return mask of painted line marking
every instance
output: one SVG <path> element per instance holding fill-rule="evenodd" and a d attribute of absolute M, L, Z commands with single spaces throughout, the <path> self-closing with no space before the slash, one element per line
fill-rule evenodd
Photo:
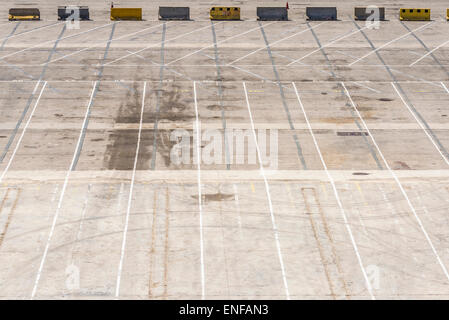
<path fill-rule="evenodd" d="M 435 248 L 416 211 L 400 181 L 398 177 L 395 172 L 391 169 L 373 136 L 370 131 L 366 123 L 361 116 L 346 87 L 344 83 L 345 82 L 341 82 L 342 86 L 343 86 L 348 97 L 353 107 L 360 119 L 364 126 L 366 131 L 367 131 L 370 138 L 375 146 L 385 165 L 390 173 L 393 177 L 399 187 L 411 210 L 417 222 L 437 260 L 439 264 L 447 279 L 449 280 L 449 274 L 438 253 Z"/>
<path fill-rule="evenodd" d="M 32 30 L 25 31 L 21 33 L 14 35 L 10 37 L 9 38 L 9 39 L 22 35 L 33 32 L 39 30 L 40 30 L 54 26 L 59 25 L 66 22 L 58 22 L 60 23 L 55 23 L 45 26 L 43 26 L 31 29 Z M 9 37 L 5 37 L 5 38 L 0 39 L 1 42 Z M 19 21 L 18 25 L 20 23 Z"/>
<path fill-rule="evenodd" d="M 255 132 L 255 128 L 249 101 L 248 93 L 247 91 L 245 82 L 243 82 L 243 86 L 250 120 L 253 137 L 257 153 L 259 164 L 259 169 L 264 181 L 265 189 L 269 206 L 272 227 L 274 234 L 277 251 L 279 261 L 281 269 L 283 282 L 284 287 L 287 300 L 290 300 L 290 296 L 289 291 L 284 263 L 282 255 L 279 237 L 279 232 L 278 228 L 276 224 L 269 186 L 268 181 L 266 177 L 261 156 L 260 149 L 257 141 L 257 137 Z"/>
<path fill-rule="evenodd" d="M 159 45 L 159 43 L 157 43 L 148 46 L 142 49 L 135 51 L 131 54 L 128 54 L 116 59 L 111 61 L 104 65 L 109 65 L 116 62 L 126 58 L 134 54 L 139 53 L 143 51 L 147 50 L 151 48 Z M 185 33 L 170 39 L 166 40 L 165 43 L 172 41 L 185 36 L 202 30 L 208 28 L 210 28 L 210 25 L 207 25 L 207 26 Z M 222 23 L 224 22 L 219 22 L 221 23 L 217 23 L 217 25 Z"/>
<path fill-rule="evenodd" d="M 201 167 L 200 162 L 201 162 L 200 133 L 201 128 L 200 126 L 198 109 L 197 98 L 196 82 L 194 80 L 193 84 L 194 94 L 195 116 L 196 143 L 197 171 L 198 198 L 199 219 L 200 231 L 200 251 L 201 273 L 201 294 L 203 301 L 205 298 L 205 275 L 204 256 L 203 233 L 202 205 Z"/>
<path fill-rule="evenodd" d="M 362 31 L 364 29 L 368 28 L 366 25 L 364 28 L 355 30 L 352 32 L 336 39 L 332 41 L 327 43 L 319 48 L 316 49 L 312 51 L 300 58 L 295 60 L 287 65 L 288 66 L 290 66 L 298 62 L 315 53 L 331 45 L 352 35 Z M 312 30 L 314 28 L 310 28 L 309 26 L 308 30 Z"/>
<path fill-rule="evenodd" d="M 446 45 L 449 43 L 449 40 L 441 44 L 436 47 L 420 57 L 420 58 L 416 60 L 408 66 L 410 66 L 410 67 L 414 65 L 426 57 L 430 55 L 437 50 Z"/>
<path fill-rule="evenodd" d="M 51 43 L 56 41 L 60 41 L 78 36 L 95 30 L 106 27 L 114 23 L 110 23 L 102 26 L 98 27 L 97 27 L 78 33 L 77 34 L 64 37 L 57 40 L 50 40 L 43 42 L 37 44 L 14 52 L 0 57 L 0 60 L 4 60 L 3 59 L 32 49 L 40 46 L 47 43 Z"/>
<path fill-rule="evenodd" d="M 373 294 L 370 280 L 368 278 L 366 271 L 364 267 L 363 262 L 356 243 L 348 220 L 337 190 L 335 182 L 327 167 L 322 154 L 311 125 L 301 100 L 296 86 L 293 81 L 293 86 L 300 106 L 304 116 L 310 133 L 314 143 L 316 149 L 318 153 L 323 167 L 330 182 L 342 216 L 344 221 L 345 226 L 348 233 L 360 267 L 364 278 L 367 289 L 372 300 L 375 300 L 375 296 Z"/>
<path fill-rule="evenodd" d="M 154 28 L 161 26 L 163 24 L 159 24 L 159 25 L 154 26 L 144 29 L 128 34 L 118 37 L 114 39 L 110 39 L 106 41 L 101 41 L 100 43 L 106 42 L 107 43 L 119 40 L 142 32 L 147 31 Z M 82 52 L 92 48 L 95 47 L 96 47 L 96 45 L 92 45 L 76 51 L 58 58 L 51 61 L 48 63 L 51 63 L 64 59 L 68 57 Z"/>
<path fill-rule="evenodd" d="M 351 66 L 358 62 L 362 60 L 381 49 L 391 44 L 392 43 L 402 39 L 410 35 L 411 35 L 412 32 L 415 32 L 419 30 L 424 29 L 434 23 L 432 22 L 430 22 L 409 32 L 382 45 L 359 58 L 352 62 L 353 63 L 348 64 L 348 66 Z M 360 30 L 364 29 L 362 28 L 363 29 L 358 29 Z"/>
<path fill-rule="evenodd" d="M 11 165 L 18 150 L 23 138 L 36 110 L 42 95 L 47 84 L 45 81 L 42 87 L 42 88 L 34 106 L 26 123 L 17 142 L 13 152 L 9 160 L 7 165 L 3 171 L 0 177 L 0 184 L 3 180 L 3 179 Z"/>
<path fill-rule="evenodd" d="M 127 236 L 129 224 L 130 210 L 131 212 L 132 195 L 134 187 L 137 164 L 140 146 L 141 138 L 142 127 L 145 104 L 146 86 L 146 82 L 144 82 L 142 98 L 142 105 L 141 109 L 139 127 L 137 143 L 134 162 L 132 175 L 128 199 L 125 223 L 123 234 L 123 238 L 122 242 L 120 258 L 117 275 L 116 286 L 115 297 L 118 298 L 120 294 L 120 290 L 121 278 L 126 246 Z"/>
<path fill-rule="evenodd" d="M 267 45 L 264 46 L 259 48 L 239 58 L 238 58 L 227 64 L 228 66 L 233 64 L 248 57 L 249 56 L 254 54 L 258 52 L 267 48 Z M 309 29 L 305 29 L 294 34 L 278 40 L 270 44 L 271 47 L 276 44 L 286 40 L 303 33 L 309 31 Z M 322 25 L 326 23 L 327 22 L 323 22 L 319 24 L 314 26 L 313 28 L 317 28 Z"/>
<path fill-rule="evenodd" d="M 432 135 L 429 133 L 430 129 L 427 125 L 427 129 L 422 122 L 422 120 L 417 117 L 410 107 L 406 102 L 403 97 L 398 90 L 394 83 L 392 82 L 391 84 L 396 92 L 399 96 L 404 104 L 412 115 L 416 121 L 420 126 L 426 135 L 432 143 L 439 153 L 448 166 L 449 165 L 449 161 L 445 155 L 444 155 L 442 150 L 438 145 L 434 139 L 434 135 L 432 132 Z"/>
<path fill-rule="evenodd" d="M 200 52 L 208 48 L 210 48 L 214 46 L 214 44 L 211 44 L 194 51 L 179 58 L 175 59 L 168 63 L 166 64 L 169 65 L 184 59 L 195 54 Z M 240 37 L 244 35 L 254 31 L 260 28 L 260 26 L 251 29 L 242 33 L 240 33 L 217 42 L 217 45 L 235 38 Z M 275 20 L 274 22 L 268 23 L 264 26 L 266 26 L 270 25 L 276 22 Z M 218 23 L 214 24 L 216 25 L 220 24 Z"/>
<path fill-rule="evenodd" d="M 82 131 L 84 127 L 91 104 L 91 99 L 92 99 L 96 84 L 95 84 L 92 90 L 91 98 L 87 108 L 80 134 L 71 164 L 66 174 L 64 182 L 60 195 L 57 208 L 55 213 L 50 231 L 44 251 L 41 260 L 32 291 L 31 295 L 31 299 L 34 299 L 45 263 L 49 248 L 54 232 L 64 197 L 70 175 L 70 174 L 73 169 L 76 154 L 79 147 L 81 141 Z"/>

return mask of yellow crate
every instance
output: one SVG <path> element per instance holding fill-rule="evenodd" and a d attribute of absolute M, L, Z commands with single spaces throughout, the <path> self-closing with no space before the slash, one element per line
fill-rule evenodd
<path fill-rule="evenodd" d="M 432 11 L 428 8 L 401 8 L 400 11 L 400 20 L 422 21 L 430 20 L 430 11 Z"/>
<path fill-rule="evenodd" d="M 113 20 L 142 20 L 142 8 L 111 8 L 111 14 L 110 19 Z"/>
<path fill-rule="evenodd" d="M 238 7 L 212 7 L 210 10 L 210 19 L 213 20 L 240 20 L 240 8 Z"/>
<path fill-rule="evenodd" d="M 9 15 L 9 21 L 24 20 L 40 20 L 40 17 L 38 16 L 21 16 Z"/>
<path fill-rule="evenodd" d="M 38 8 L 10 8 L 8 14 L 9 12 L 9 19 L 10 21 L 19 20 L 40 20 L 40 12 Z"/>

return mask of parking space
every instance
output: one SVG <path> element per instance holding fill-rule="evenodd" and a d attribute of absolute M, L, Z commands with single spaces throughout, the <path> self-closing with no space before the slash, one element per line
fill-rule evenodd
<path fill-rule="evenodd" d="M 0 36 L 0 298 L 139 299 L 297 299 L 448 298 L 449 292 L 447 226 L 449 143 L 448 123 L 449 67 L 445 46 L 448 23 L 437 17 L 431 22 L 401 22 L 391 18 L 396 11 L 387 7 L 390 18 L 374 30 L 352 20 L 352 5 L 343 4 L 337 21 L 304 21 L 305 6 L 291 3 L 290 22 L 255 21 L 253 2 L 242 4 L 242 21 L 208 21 L 206 4 L 194 2 L 193 21 L 157 21 L 154 8 L 144 10 L 144 22 L 108 21 L 108 4 L 80 1 L 91 8 L 93 21 L 81 22 L 81 29 L 71 29 L 57 20 L 54 0 L 42 6 L 43 21 L 4 23 Z M 181 162 L 175 161 L 174 151 L 188 152 Z M 189 144 L 178 150 L 181 138 L 184 133 Z M 202 162 L 196 161 L 200 149 Z"/>

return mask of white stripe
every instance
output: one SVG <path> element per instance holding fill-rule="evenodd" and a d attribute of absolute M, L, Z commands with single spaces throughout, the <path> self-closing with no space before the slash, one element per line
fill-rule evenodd
<path fill-rule="evenodd" d="M 50 231 L 44 251 L 36 277 L 33 289 L 31 295 L 31 300 L 35 297 L 37 289 L 41 275 L 49 249 L 50 243 L 52 239 L 56 224 L 62 204 L 67 186 L 70 174 L 76 157 L 77 151 L 81 142 L 82 133 L 87 121 L 87 119 L 92 102 L 93 96 L 97 83 L 96 81 L 93 87 L 92 92 L 85 115 L 83 123 L 75 150 L 69 170 L 67 172 L 61 192 L 57 208 L 55 213 Z"/>
<path fill-rule="evenodd" d="M 448 94 L 449 94 L 449 91 L 445 84 L 441 81 L 440 83 Z"/>
<path fill-rule="evenodd" d="M 370 55 L 387 46 L 394 42 L 395 42 L 410 35 L 410 34 L 426 27 L 433 23 L 434 22 L 430 22 L 405 34 L 388 42 L 381 46 L 371 51 L 367 54 L 361 57 L 349 64 L 347 65 L 350 66 L 362 60 Z"/>
<path fill-rule="evenodd" d="M 317 142 L 307 115 L 294 82 L 293 81 L 293 86 L 300 106 L 304 115 L 308 128 L 313 140 L 315 147 L 318 152 L 321 162 L 333 189 L 334 193 L 348 233 L 350 237 L 352 245 L 356 254 L 358 261 L 360 267 L 371 299 L 375 300 L 372 290 L 371 284 L 368 278 L 364 267 L 363 262 L 356 243 L 350 226 L 344 209 L 341 201 L 333 178 L 328 169 L 323 157 L 319 146 Z"/>
<path fill-rule="evenodd" d="M 143 29 L 139 31 L 121 36 L 114 39 L 99 42 L 99 44 L 107 43 L 119 40 L 142 32 L 147 31 L 153 28 L 159 27 L 160 26 L 164 24 L 160 24 L 158 25 Z M 73 55 L 77 54 L 89 49 L 98 46 L 96 45 L 93 45 L 89 46 L 71 53 L 58 58 L 53 60 L 47 63 L 52 63 L 66 58 Z"/>
<path fill-rule="evenodd" d="M 25 134 L 26 131 L 38 105 L 45 88 L 48 82 L 44 82 L 44 84 L 34 106 L 26 123 L 17 142 L 14 150 L 9 160 L 7 165 L 3 171 L 0 177 L 0 182 L 2 182 L 4 177 L 6 174 L 8 170 L 11 165 L 17 151 Z M 40 82 L 40 80 L 39 80 L 33 92 L 33 96 Z"/>
<path fill-rule="evenodd" d="M 195 120 L 196 138 L 196 145 L 197 167 L 197 173 L 198 195 L 199 216 L 200 234 L 200 250 L 201 272 L 201 277 L 202 299 L 205 299 L 205 279 L 204 256 L 203 233 L 202 206 L 201 175 L 201 169 L 200 165 L 201 159 L 200 151 L 201 153 L 200 144 L 200 131 L 201 129 L 199 119 L 198 107 L 197 102 L 196 81 L 193 82 L 194 92 L 194 98 L 196 121 Z"/>
<path fill-rule="evenodd" d="M 127 235 L 129 223 L 129 219 L 131 208 L 133 188 L 134 188 L 135 177 L 137 165 L 140 146 L 143 118 L 145 102 L 146 88 L 146 82 L 144 82 L 143 92 L 142 97 L 142 105 L 141 110 L 139 127 L 137 143 L 136 149 L 133 169 L 130 187 L 127 208 L 125 221 L 125 225 L 123 233 L 123 238 L 122 242 L 120 259 L 118 269 L 116 284 L 116 288 L 115 297 L 118 298 L 120 293 L 120 284 L 124 258 L 126 246 Z"/>
<path fill-rule="evenodd" d="M 363 85 L 358 82 L 353 81 L 352 83 L 353 83 L 358 86 L 361 87 L 363 87 L 371 91 L 378 93 L 382 93 L 382 92 L 377 90 L 373 88 L 371 88 L 367 86 Z"/>
<path fill-rule="evenodd" d="M 417 213 L 408 196 L 399 179 L 395 173 L 391 168 L 387 162 L 384 156 L 376 142 L 367 125 L 361 116 L 350 95 L 344 83 L 342 81 L 341 83 L 353 107 L 364 126 L 370 137 L 385 165 L 395 180 L 399 187 L 411 210 L 417 221 L 420 228 L 423 233 L 437 260 L 439 264 L 447 279 L 449 280 L 449 275 L 447 270 L 435 248 Z"/>
<path fill-rule="evenodd" d="M 449 164 L 449 162 L 443 154 L 431 135 L 429 133 L 424 126 L 420 119 L 417 118 L 417 117 L 412 111 L 410 107 L 406 102 L 398 90 L 393 82 L 391 82 L 391 84 L 396 92 L 399 96 L 401 99 L 403 103 L 407 108 L 417 122 L 423 130 L 424 132 L 437 150 L 448 166 Z"/>
<path fill-rule="evenodd" d="M 323 22 L 319 24 L 309 29 L 309 28 L 303 30 L 287 37 L 280 39 L 270 44 L 270 47 L 272 47 L 278 43 L 286 40 L 303 33 L 310 30 L 318 27 L 327 22 Z M 230 65 L 258 52 L 267 48 L 269 46 L 265 45 L 267 46 L 262 47 L 243 56 L 227 64 L 228 65 Z"/>
<path fill-rule="evenodd" d="M 165 65 L 169 65 L 176 62 L 184 59 L 190 56 L 200 52 L 206 49 L 214 46 L 214 44 L 212 44 L 201 48 L 188 54 L 187 54 L 168 63 Z M 259 25 L 258 27 L 251 29 L 247 31 L 227 38 L 217 42 L 216 44 L 218 45 L 219 44 L 230 40 L 241 36 L 254 31 L 261 28 L 260 27 Z M 276 22 L 275 20 L 275 22 L 268 23 L 264 26 L 266 26 L 270 25 Z M 218 23 L 214 25 L 218 25 Z"/>
<path fill-rule="evenodd" d="M 23 49 L 0 57 L 0 60 L 4 59 L 4 58 L 12 56 L 22 52 L 27 51 L 40 46 L 47 43 L 52 43 L 56 41 L 61 41 L 70 38 L 74 37 L 93 31 L 101 28 L 106 27 L 112 24 L 112 23 L 97 27 L 78 33 L 74 35 L 67 36 L 60 39 L 55 40 L 51 40 L 43 42 L 37 44 Z"/>
<path fill-rule="evenodd" d="M 288 64 L 286 65 L 289 66 L 296 63 L 317 52 L 321 50 L 321 49 L 331 45 L 334 43 L 346 38 L 356 33 L 360 32 L 365 29 L 369 27 L 367 26 L 366 26 L 361 29 L 358 29 L 352 32 L 334 40 L 324 45 L 317 49 L 316 49 L 300 58 L 295 60 Z M 314 28 L 310 28 L 307 30 L 311 30 Z"/>
<path fill-rule="evenodd" d="M 56 23 L 42 27 L 38 27 L 28 31 L 26 31 L 22 33 L 13 35 L 9 37 L 5 37 L 1 39 L 0 40 L 1 41 L 8 39 L 8 40 L 12 38 L 16 37 L 29 33 L 36 31 L 45 29 L 46 28 L 59 25 L 66 22 L 59 22 L 61 23 Z"/>
<path fill-rule="evenodd" d="M 162 44 L 160 43 L 155 43 L 144 48 L 136 51 L 132 53 L 128 54 L 104 64 L 106 66 L 121 60 L 128 57 L 132 55 L 149 49 L 156 46 L 160 46 Z M 203 27 L 180 35 L 170 39 L 164 41 L 161 43 L 166 43 L 177 39 L 185 36 L 199 31 L 211 27 L 210 25 Z M 224 23 L 222 22 L 218 23 L 217 24 L 217 25 L 221 23 Z"/>
<path fill-rule="evenodd" d="M 414 65 L 426 57 L 431 54 L 435 51 L 439 49 L 449 43 L 449 40 L 445 42 L 436 47 L 425 54 L 415 61 L 408 66 L 412 66 Z"/>
<path fill-rule="evenodd" d="M 264 181 L 267 198 L 269 206 L 271 220 L 276 244 L 277 252 L 281 269 L 286 298 L 290 301 L 290 297 L 287 280 L 283 259 L 281 249 L 279 237 L 278 230 L 275 219 L 273 207 L 271 197 L 269 186 L 265 173 L 259 147 L 256 136 L 254 123 L 253 120 L 247 91 L 245 82 L 243 82 L 243 88 L 244 88 L 247 107 L 251 124 L 252 131 L 257 153 L 259 163 L 260 171 Z"/>

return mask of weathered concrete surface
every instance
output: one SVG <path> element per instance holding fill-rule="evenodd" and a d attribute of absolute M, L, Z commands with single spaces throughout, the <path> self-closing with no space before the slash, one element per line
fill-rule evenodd
<path fill-rule="evenodd" d="M 449 280 L 444 271 L 449 266 L 448 235 L 449 164 L 445 151 L 449 149 L 449 53 L 443 45 L 447 40 L 449 24 L 436 14 L 433 22 L 400 22 L 392 17 L 398 9 L 386 5 L 386 19 L 377 30 L 365 28 L 365 22 L 352 22 L 353 7 L 369 5 L 368 1 L 338 3 L 339 21 L 305 23 L 305 6 L 290 5 L 288 22 L 256 22 L 256 6 L 275 6 L 272 1 L 244 2 L 241 22 L 209 22 L 206 3 L 157 2 L 148 7 L 141 1 L 126 1 L 126 6 L 143 8 L 145 22 L 109 22 L 109 1 L 79 1 L 79 5 L 89 5 L 92 21 L 81 22 L 79 30 L 66 29 L 56 16 L 57 1 L 49 0 L 40 6 L 42 22 L 7 22 L 7 10 L 0 11 L 4 23 L 0 29 L 0 289 L 0 298 L 104 299 L 123 298 L 161 299 L 218 298 L 292 299 L 449 298 Z M 245 130 L 258 129 L 278 130 L 278 169 L 260 170 L 259 163 L 227 164 L 189 163 L 176 166 L 170 159 L 172 130 L 184 129 L 191 133 L 196 123 L 197 110 L 202 129 L 235 128 Z M 157 22 L 158 5 L 189 5 L 193 21 Z M 445 1 L 433 1 L 432 13 L 445 13 Z M 79 287 L 72 281 L 79 271 Z M 366 283 L 364 273 L 371 279 L 371 289 Z M 6 7 L 15 5 L 13 1 L 4 1 Z"/>

